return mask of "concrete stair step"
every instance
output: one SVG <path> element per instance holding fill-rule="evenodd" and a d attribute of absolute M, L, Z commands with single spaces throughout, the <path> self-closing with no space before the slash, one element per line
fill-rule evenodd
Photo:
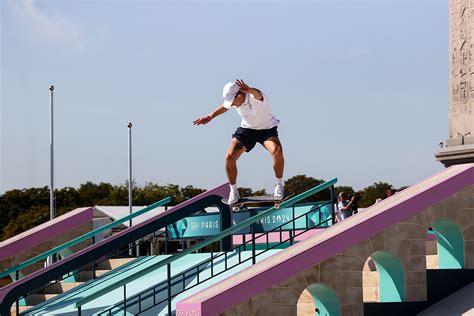
<path fill-rule="evenodd" d="M 30 308 L 34 307 L 32 306 L 19 306 L 19 312 L 21 313 L 29 309 Z M 16 310 L 17 310 L 15 305 L 13 305 L 10 311 L 11 315 L 14 316 L 12 315 L 17 315 Z"/>
<path fill-rule="evenodd" d="M 93 271 L 82 271 L 77 274 L 76 282 L 86 282 L 93 279 Z M 95 272 L 97 278 L 98 277 L 110 271 L 111 270 L 100 270 L 98 268 Z"/>
<path fill-rule="evenodd" d="M 99 263 L 97 266 L 97 269 L 107 270 L 111 270 L 119 267 L 136 259 L 137 258 L 112 258 L 114 259 L 109 259 Z"/>
<path fill-rule="evenodd" d="M 50 284 L 50 285 L 46 287 L 43 293 L 46 294 L 61 294 L 74 288 L 84 283 L 82 282 L 76 282 L 68 283 L 60 282 L 58 283 Z"/>
<path fill-rule="evenodd" d="M 53 298 L 59 294 L 30 294 L 26 299 L 27 304 L 33 306 L 34 306 L 48 300 Z"/>

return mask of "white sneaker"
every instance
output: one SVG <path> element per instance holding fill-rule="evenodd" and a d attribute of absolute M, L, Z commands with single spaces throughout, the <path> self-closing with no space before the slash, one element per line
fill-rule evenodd
<path fill-rule="evenodd" d="M 284 188 L 283 184 L 277 184 L 275 185 L 274 194 L 274 198 L 279 200 L 283 199 L 285 195 L 284 194 Z"/>
<path fill-rule="evenodd" d="M 231 190 L 229 194 L 228 203 L 230 205 L 237 203 L 240 199 L 240 196 L 238 190 Z"/>

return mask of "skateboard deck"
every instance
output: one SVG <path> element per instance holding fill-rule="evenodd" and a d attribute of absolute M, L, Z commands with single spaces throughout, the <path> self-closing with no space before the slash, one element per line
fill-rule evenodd
<path fill-rule="evenodd" d="M 276 199 L 272 196 L 259 196 L 241 197 L 237 203 L 231 204 L 228 203 L 228 198 L 223 198 L 222 201 L 223 203 L 233 207 L 235 210 L 239 210 L 244 207 L 251 204 L 269 203 L 273 203 L 276 209 L 280 207 L 281 203 L 290 198 L 294 196 L 294 193 L 291 193 L 287 195 L 282 199 Z"/>

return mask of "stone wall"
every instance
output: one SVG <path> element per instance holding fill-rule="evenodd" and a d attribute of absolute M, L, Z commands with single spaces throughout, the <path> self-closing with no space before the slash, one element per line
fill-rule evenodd
<path fill-rule="evenodd" d="M 376 279 L 370 275 L 371 270 L 370 255 L 376 251 L 382 250 L 389 251 L 400 259 L 404 270 L 405 301 L 424 301 L 427 297 L 426 282 L 427 230 L 437 219 L 446 218 L 456 222 L 463 234 L 465 245 L 465 268 L 474 269 L 474 185 L 465 189 L 424 210 L 416 215 L 390 227 L 382 232 L 363 241 L 347 250 L 296 275 L 284 282 L 265 291 L 226 311 L 221 315 L 315 315 L 315 307 L 313 299 L 307 288 L 312 283 L 324 283 L 336 292 L 340 302 L 342 315 L 363 315 L 363 308 L 364 296 L 371 297 L 365 301 L 378 297 L 378 292 L 373 290 L 373 286 Z"/>
<path fill-rule="evenodd" d="M 449 117 L 450 125 L 448 146 L 461 145 L 459 134 L 464 135 L 471 133 L 465 140 L 465 143 L 474 143 L 474 113 L 473 109 L 474 101 L 474 39 L 474 9 L 472 1 L 460 0 L 450 0 L 450 106 Z"/>

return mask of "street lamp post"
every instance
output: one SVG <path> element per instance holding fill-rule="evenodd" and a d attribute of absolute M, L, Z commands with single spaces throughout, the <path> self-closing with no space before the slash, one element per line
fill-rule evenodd
<path fill-rule="evenodd" d="M 55 217 L 55 208 L 54 185 L 54 109 L 53 107 L 54 87 L 52 84 L 49 88 L 50 92 L 50 220 L 53 220 Z"/>
<path fill-rule="evenodd" d="M 129 193 L 128 197 L 129 201 L 129 214 L 132 214 L 132 188 L 133 190 L 132 181 L 132 127 L 133 125 L 130 121 L 127 126 L 128 128 L 128 148 L 129 154 L 128 158 L 129 178 Z M 130 219 L 129 223 L 129 227 L 132 227 L 132 220 Z"/>
<path fill-rule="evenodd" d="M 53 220 L 55 217 L 55 206 L 54 183 L 54 101 L 54 87 L 52 84 L 49 88 L 50 92 L 50 220 Z M 55 259 L 54 255 L 47 258 L 47 265 L 54 263 Z"/>
<path fill-rule="evenodd" d="M 132 209 L 133 205 L 132 200 L 133 185 L 132 170 L 132 126 L 133 126 L 132 122 L 128 122 L 127 126 L 128 128 L 128 147 L 129 151 L 128 156 L 129 180 L 129 189 L 128 187 L 129 193 L 128 197 L 129 199 L 129 214 L 131 215 L 133 211 Z M 136 247 L 134 242 L 130 243 L 129 255 L 133 257 L 133 248 L 137 249 L 136 250 L 136 256 L 139 256 L 139 246 L 137 243 Z M 129 222 L 129 227 L 132 227 L 132 219 L 130 219 Z"/>

